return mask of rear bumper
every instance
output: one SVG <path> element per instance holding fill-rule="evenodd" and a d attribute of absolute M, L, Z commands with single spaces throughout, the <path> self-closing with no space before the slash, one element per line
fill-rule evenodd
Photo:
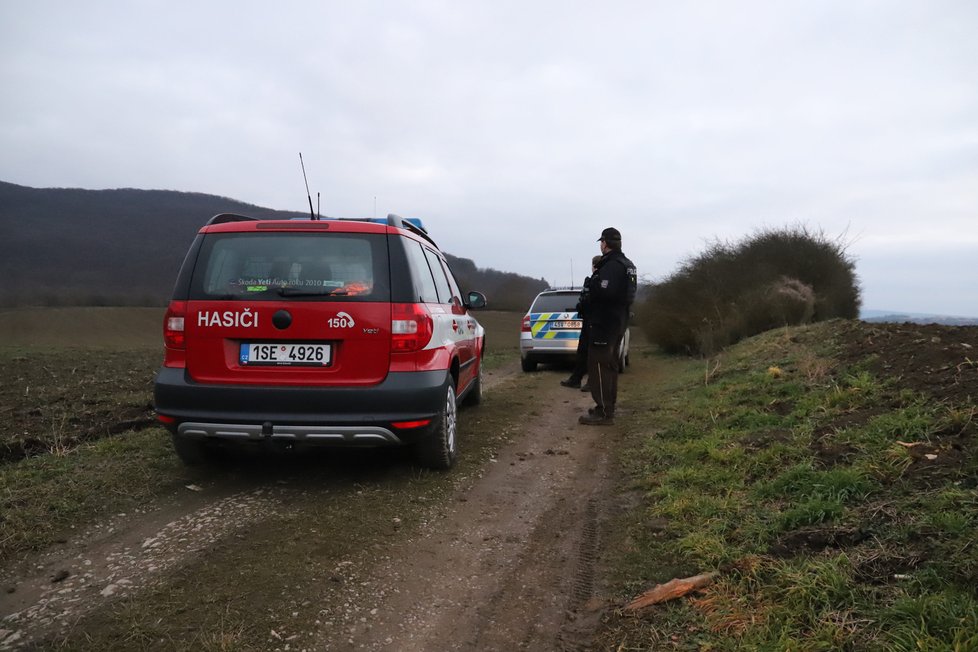
<path fill-rule="evenodd" d="M 578 338 L 570 339 L 571 338 L 558 339 L 546 339 L 525 337 L 521 337 L 520 344 L 520 349 L 521 355 L 525 358 L 529 356 L 536 358 L 542 358 L 551 356 L 556 357 L 575 356 L 578 346 Z"/>
<path fill-rule="evenodd" d="M 444 406 L 447 371 L 392 373 L 380 384 L 361 388 L 260 386 L 199 384 L 189 378 L 184 369 L 163 367 L 158 373 L 154 389 L 154 408 L 159 414 L 176 420 L 167 427 L 179 436 L 247 441 L 276 441 L 334 445 L 379 445 L 404 443 L 405 439 L 412 440 L 427 428 L 397 429 L 392 423 L 435 419 Z"/>

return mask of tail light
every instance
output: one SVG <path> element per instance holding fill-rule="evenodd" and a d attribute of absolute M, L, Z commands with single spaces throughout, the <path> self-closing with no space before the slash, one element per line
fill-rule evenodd
<path fill-rule="evenodd" d="M 171 301 L 164 317 L 163 330 L 163 336 L 165 347 L 164 366 L 171 367 L 181 367 L 185 366 L 186 355 L 185 319 L 187 304 L 182 301 Z"/>
<path fill-rule="evenodd" d="M 393 352 L 411 352 L 423 350 L 430 341 L 433 334 L 433 320 L 425 304 L 412 304 L 392 304 L 391 345 Z"/>
<path fill-rule="evenodd" d="M 186 302 L 171 301 L 164 319 L 164 340 L 166 347 L 170 348 L 181 349 L 185 348 L 185 322 Z"/>
<path fill-rule="evenodd" d="M 530 315 L 526 314 L 522 321 L 522 326 L 521 328 L 522 332 L 531 332 L 531 320 Z"/>

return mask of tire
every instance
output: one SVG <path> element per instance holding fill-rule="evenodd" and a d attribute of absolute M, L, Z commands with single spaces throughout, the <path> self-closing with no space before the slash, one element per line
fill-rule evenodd
<path fill-rule="evenodd" d="M 521 358 L 521 363 L 522 371 L 527 372 L 532 372 L 536 371 L 537 367 L 537 362 L 527 357 L 528 358 Z"/>
<path fill-rule="evenodd" d="M 450 376 L 444 391 L 445 398 L 444 403 L 429 431 L 417 442 L 415 450 L 416 458 L 421 465 L 434 470 L 447 470 L 453 466 L 457 457 L 457 409 L 454 384 Z"/>
<path fill-rule="evenodd" d="M 482 361 L 481 358 L 478 362 L 478 371 L 471 387 L 463 400 L 463 405 L 468 406 L 475 406 L 481 404 L 483 396 L 483 390 L 484 386 L 483 381 L 483 368 Z"/>
<path fill-rule="evenodd" d="M 213 451 L 204 441 L 198 439 L 183 437 L 173 433 L 172 437 L 173 445 L 177 455 L 184 464 L 188 466 L 200 466 L 212 461 L 214 456 Z"/>

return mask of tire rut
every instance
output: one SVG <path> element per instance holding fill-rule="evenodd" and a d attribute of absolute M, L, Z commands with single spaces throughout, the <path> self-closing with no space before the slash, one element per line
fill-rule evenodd
<path fill-rule="evenodd" d="M 433 649 L 467 651 L 581 649 L 589 642 L 593 620 L 585 617 L 594 592 L 602 507 L 610 488 L 608 473 L 610 450 L 617 438 L 617 429 L 579 426 L 576 419 L 591 402 L 588 396 L 559 387 L 557 374 L 541 374 L 534 377 L 543 413 L 528 419 L 484 475 L 460 496 L 449 514 L 435 520 L 417 537 L 391 549 L 378 564 L 355 564 L 345 585 L 358 587 L 355 598 L 340 591 L 324 601 L 344 605 L 357 604 L 355 614 L 326 609 L 322 616 L 331 625 L 344 622 L 345 640 L 337 640 L 335 626 L 323 630 L 315 649 L 334 650 L 395 650 L 407 652 Z"/>

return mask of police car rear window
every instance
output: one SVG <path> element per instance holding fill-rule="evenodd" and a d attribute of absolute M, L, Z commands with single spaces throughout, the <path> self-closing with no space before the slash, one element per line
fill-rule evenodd
<path fill-rule="evenodd" d="M 190 298 L 194 299 L 292 301 L 316 300 L 337 301 L 390 301 L 386 237 L 381 234 L 297 233 L 230 233 L 209 235 L 204 239 L 191 282 Z"/>
<path fill-rule="evenodd" d="M 548 312 L 571 312 L 575 311 L 579 296 L 577 292 L 571 293 L 547 294 L 538 296 L 533 303 L 530 311 L 533 313 Z"/>

